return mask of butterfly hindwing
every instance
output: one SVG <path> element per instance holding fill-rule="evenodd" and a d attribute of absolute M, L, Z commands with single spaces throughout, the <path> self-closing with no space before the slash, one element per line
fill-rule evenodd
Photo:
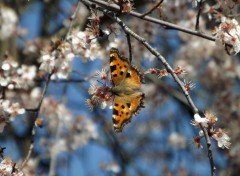
<path fill-rule="evenodd" d="M 112 115 L 114 126 L 114 130 L 117 132 L 121 132 L 124 126 L 131 121 L 132 114 L 133 115 L 137 115 L 141 107 L 145 107 L 143 106 L 143 102 L 144 94 L 141 92 L 137 92 L 131 95 L 121 96 L 115 96 L 114 102 L 113 113 L 113 117 Z"/>
<path fill-rule="evenodd" d="M 113 113 L 112 117 L 114 130 L 117 132 L 121 132 L 124 125 L 130 122 L 131 121 L 131 117 L 132 115 L 130 110 L 129 107 L 130 104 L 124 101 L 124 97 L 116 96 L 115 97 L 114 102 Z"/>

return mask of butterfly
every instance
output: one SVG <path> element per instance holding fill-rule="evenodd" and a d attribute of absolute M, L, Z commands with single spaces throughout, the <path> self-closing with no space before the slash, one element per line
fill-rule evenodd
<path fill-rule="evenodd" d="M 131 121 L 131 117 L 138 114 L 141 108 L 144 107 L 143 98 L 144 100 L 144 93 L 140 91 L 141 84 L 143 81 L 143 76 L 140 72 L 137 67 L 130 64 L 129 61 L 119 54 L 119 51 L 115 48 L 111 48 L 110 53 L 110 69 L 112 82 L 112 86 L 111 91 L 113 95 L 113 113 L 112 117 L 114 130 L 117 132 L 121 132 L 124 126 Z"/>

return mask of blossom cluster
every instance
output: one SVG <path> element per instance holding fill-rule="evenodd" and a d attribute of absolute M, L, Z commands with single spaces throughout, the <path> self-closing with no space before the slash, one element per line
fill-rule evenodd
<path fill-rule="evenodd" d="M 165 77 L 165 76 L 169 76 L 170 73 L 166 70 L 168 69 L 149 68 L 151 69 L 149 69 L 143 73 L 146 74 L 150 74 L 157 75 L 159 79 L 160 78 Z M 192 90 L 195 86 L 195 84 L 190 81 L 186 81 L 185 78 L 182 82 L 184 87 L 186 91 L 188 91 Z M 174 69 L 174 73 L 177 75 L 180 75 L 187 74 L 187 71 L 181 67 L 179 66 L 178 66 Z"/>
<path fill-rule="evenodd" d="M 3 132 L 5 126 L 9 121 L 13 121 L 17 115 L 19 115 L 25 113 L 25 109 L 22 108 L 19 103 L 15 102 L 17 103 L 12 103 L 8 100 L 6 100 L 0 99 L 0 133 Z"/>
<path fill-rule="evenodd" d="M 5 57 L 1 63 L 0 66 L 0 85 L 3 87 L 10 89 L 21 89 L 28 90 L 29 88 L 34 86 L 34 80 L 36 77 L 36 67 L 34 66 L 30 66 L 24 65 L 24 64 L 19 67 L 18 63 L 11 58 L 10 56 L 6 55 L 5 56 Z"/>
<path fill-rule="evenodd" d="M 74 31 L 69 35 L 68 35 L 66 40 L 65 41 L 61 41 L 57 40 L 54 45 L 46 50 L 47 51 L 42 51 L 42 54 L 39 60 L 41 64 L 39 68 L 41 70 L 47 73 L 54 73 L 52 78 L 54 78 L 67 79 L 69 75 L 72 71 L 72 63 L 75 56 L 80 56 L 82 60 L 86 61 L 91 60 L 93 60 L 99 56 L 99 59 L 102 55 L 102 51 L 101 53 L 100 47 L 97 41 L 93 39 L 93 38 L 88 31 Z"/>
<path fill-rule="evenodd" d="M 94 110 L 92 109 L 99 104 L 101 104 L 101 108 L 104 109 L 108 106 L 111 106 L 112 104 L 113 99 L 112 98 L 111 88 L 107 85 L 108 83 L 108 77 L 107 73 L 105 69 L 100 70 L 102 71 L 98 71 L 96 72 L 98 77 L 103 81 L 104 81 L 104 83 L 103 85 L 99 85 L 97 81 L 98 80 L 93 80 L 90 86 L 88 91 L 91 96 L 92 96 L 91 99 L 87 99 L 86 102 L 86 103 L 90 110 Z"/>
<path fill-rule="evenodd" d="M 231 17 L 229 16 L 233 17 L 238 18 L 239 9 L 240 1 L 238 0 L 217 0 L 215 4 L 211 4 L 206 3 L 204 7 L 204 13 L 205 11 L 208 15 L 208 16 L 210 19 L 215 18 L 215 19 L 220 21 L 222 16 Z"/>
<path fill-rule="evenodd" d="M 215 125 L 218 120 L 218 119 L 215 114 L 210 112 L 206 112 L 205 116 L 203 119 L 199 114 L 195 114 L 194 116 L 194 120 L 190 123 L 193 125 L 198 128 L 206 128 L 208 133 L 209 137 L 217 141 L 218 147 L 225 149 L 223 148 L 225 148 L 229 149 L 231 144 L 230 142 L 230 138 L 224 130 L 220 128 L 216 128 Z M 200 139 L 205 136 L 202 130 L 200 130 L 199 135 L 199 136 L 194 137 L 194 139 L 193 144 L 197 147 L 199 148 L 202 147 L 200 143 Z"/>
<path fill-rule="evenodd" d="M 3 157 L 5 158 L 1 161 L 0 166 L 0 175 L 3 176 L 24 176 L 24 173 L 17 168 L 16 167 L 16 163 L 13 162 L 10 158 L 6 157 Z"/>
<path fill-rule="evenodd" d="M 240 27 L 238 22 L 234 19 L 229 19 L 225 17 L 221 17 L 221 22 L 218 28 L 215 28 L 216 43 L 224 46 L 226 51 L 230 54 L 237 54 L 240 50 Z"/>

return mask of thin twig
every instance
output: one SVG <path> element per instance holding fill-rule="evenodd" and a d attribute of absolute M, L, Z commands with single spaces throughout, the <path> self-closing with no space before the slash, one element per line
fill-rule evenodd
<path fill-rule="evenodd" d="M 200 124 L 201 128 L 203 131 L 204 135 L 207 145 L 208 152 L 208 156 L 211 168 L 211 176 L 215 176 L 216 174 L 216 169 L 213 159 L 212 151 L 211 147 L 211 143 L 210 138 L 208 134 L 207 129 L 202 126 L 202 124 Z"/>
<path fill-rule="evenodd" d="M 127 33 L 126 32 L 127 43 L 128 41 L 129 53 L 129 61 L 131 64 L 132 60 L 132 53 L 131 40 L 131 36 Z"/>
<path fill-rule="evenodd" d="M 159 2 L 153 7 L 148 11 L 141 15 L 141 19 L 142 18 L 146 16 L 151 13 L 162 4 L 163 0 L 162 0 Z"/>
<path fill-rule="evenodd" d="M 33 125 L 32 128 L 31 136 L 32 140 L 31 138 L 31 143 L 29 148 L 28 153 L 20 168 L 21 171 L 24 168 L 28 161 L 32 153 L 34 146 L 34 139 L 36 128 L 35 130 L 35 125 Z M 41 106 L 47 90 L 49 83 L 51 79 L 51 77 L 53 73 L 52 73 L 50 74 L 49 74 L 44 87 L 40 101 L 36 109 L 36 111 L 34 111 L 34 119 L 37 119 Z"/>
<path fill-rule="evenodd" d="M 204 38 L 211 41 L 215 41 L 216 39 L 214 37 L 201 33 L 200 33 L 197 31 L 192 30 L 187 28 L 184 28 L 180 26 L 158 19 L 152 17 L 146 16 L 142 18 L 141 18 L 142 14 L 137 12 L 132 11 L 128 13 L 130 14 L 129 15 L 139 18 L 143 19 L 144 20 L 167 27 L 171 29 L 173 29 L 186 33 L 197 36 L 203 38 Z M 111 4 L 107 2 L 100 0 L 90 0 L 90 2 L 93 2 L 97 4 L 98 5 L 102 6 L 107 9 L 117 13 L 118 12 L 119 12 L 120 7 L 114 4 Z"/>
<path fill-rule="evenodd" d="M 195 29 L 197 31 L 199 31 L 199 21 L 202 9 L 203 1 L 201 0 L 200 1 L 198 4 L 199 10 L 198 8 L 198 13 L 196 18 L 196 22 Z"/>

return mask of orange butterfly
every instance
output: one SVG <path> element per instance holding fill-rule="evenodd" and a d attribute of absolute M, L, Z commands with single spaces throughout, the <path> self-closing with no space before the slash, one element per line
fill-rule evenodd
<path fill-rule="evenodd" d="M 132 115 L 137 115 L 141 107 L 144 107 L 143 102 L 144 97 L 144 93 L 140 91 L 141 84 L 143 80 L 143 76 L 137 68 L 129 63 L 126 59 L 119 55 L 119 51 L 115 48 L 111 48 L 110 53 L 110 68 L 113 87 L 111 89 L 114 96 L 113 103 L 113 113 L 112 117 L 114 130 L 117 132 L 121 132 L 124 126 L 131 121 Z"/>

